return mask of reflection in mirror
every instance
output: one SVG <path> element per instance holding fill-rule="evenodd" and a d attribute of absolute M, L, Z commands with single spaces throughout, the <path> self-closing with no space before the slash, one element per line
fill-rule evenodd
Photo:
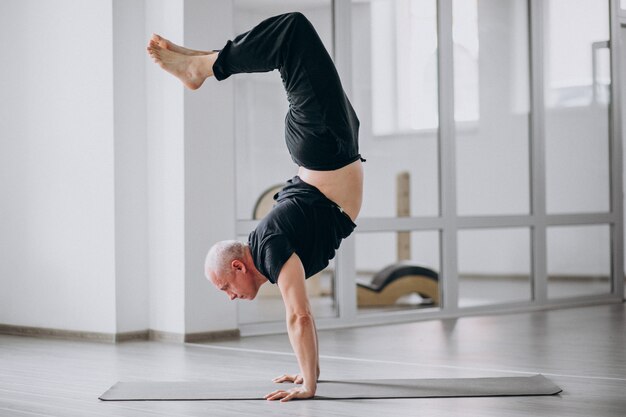
<path fill-rule="evenodd" d="M 548 227 L 547 233 L 548 298 L 560 298 L 606 294 L 611 293 L 611 258 L 610 225 L 592 225 L 590 226 L 570 226 Z"/>
<path fill-rule="evenodd" d="M 438 169 L 438 140 L 437 7 L 436 0 L 352 0 L 351 5 L 352 31 L 351 36 L 352 74 L 350 99 L 360 119 L 359 141 L 360 152 L 367 161 L 364 165 L 365 176 L 364 201 L 361 217 L 396 217 L 396 177 L 403 172 L 409 172 L 410 216 L 437 216 L 439 212 Z"/>
<path fill-rule="evenodd" d="M 531 301 L 531 279 L 530 232 L 528 228 L 508 228 L 506 229 L 483 229 L 459 230 L 458 235 L 459 298 L 459 307 L 467 307 L 494 304 L 503 304 L 509 302 Z"/>
<path fill-rule="evenodd" d="M 524 0 L 453 0 L 453 48 L 455 127 L 457 152 L 456 157 L 458 215 L 497 215 L 528 214 L 530 210 L 529 164 L 530 110 L 530 94 L 528 2 Z"/>
<path fill-rule="evenodd" d="M 544 54 L 545 103 L 546 210 L 552 213 L 608 212 L 610 208 L 610 160 L 609 134 L 610 86 L 611 82 L 609 44 L 609 2 L 605 0 L 578 0 L 574 8 L 568 0 L 550 0 L 537 3 L 544 8 L 546 41 L 543 46 Z"/>
<path fill-rule="evenodd" d="M 358 313 L 376 313 L 392 311 L 420 309 L 438 307 L 440 303 L 439 268 L 439 231 L 398 232 L 357 233 L 355 239 L 356 245 L 357 303 Z"/>

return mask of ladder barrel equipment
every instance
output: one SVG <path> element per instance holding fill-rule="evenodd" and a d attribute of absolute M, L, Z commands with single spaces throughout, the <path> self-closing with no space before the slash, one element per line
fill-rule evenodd
<path fill-rule="evenodd" d="M 430 299 L 433 305 L 439 305 L 439 281 L 438 274 L 432 270 L 407 261 L 403 261 L 386 267 L 377 273 L 370 282 L 361 281 L 357 281 L 357 303 L 359 307 L 364 307 L 387 306 L 395 304 L 397 300 L 401 297 L 412 293 L 416 293 L 426 299 Z"/>

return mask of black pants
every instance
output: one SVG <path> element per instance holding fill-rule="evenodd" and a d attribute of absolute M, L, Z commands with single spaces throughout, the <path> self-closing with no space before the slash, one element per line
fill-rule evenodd
<path fill-rule="evenodd" d="M 272 17 L 263 21 L 249 31 L 239 35 L 225 44 L 213 66 L 214 75 L 217 80 L 223 80 L 234 74 L 279 70 L 289 101 L 289 110 L 285 119 L 285 137 L 288 149 L 295 163 L 313 170 L 336 170 L 359 159 L 358 142 L 359 121 L 343 89 L 335 67 L 312 24 L 300 13 L 295 12 Z"/>

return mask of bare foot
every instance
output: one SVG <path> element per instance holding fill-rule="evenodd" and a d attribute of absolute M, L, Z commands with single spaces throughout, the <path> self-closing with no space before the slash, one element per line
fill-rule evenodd
<path fill-rule="evenodd" d="M 218 55 L 216 54 L 192 56 L 179 53 L 164 48 L 154 41 L 151 40 L 147 50 L 155 63 L 168 72 L 180 79 L 187 88 L 194 90 L 199 88 L 207 78 L 213 75 L 212 67 Z"/>
<path fill-rule="evenodd" d="M 175 52 L 186 55 L 195 56 L 204 55 L 208 55 L 215 52 L 209 51 L 202 51 L 194 50 L 180 46 L 164 38 L 157 34 L 153 34 L 151 39 L 164 49 L 168 49 Z"/>

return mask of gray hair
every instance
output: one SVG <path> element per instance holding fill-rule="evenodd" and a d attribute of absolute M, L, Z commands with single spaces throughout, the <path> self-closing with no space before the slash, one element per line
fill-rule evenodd
<path fill-rule="evenodd" d="M 230 272 L 230 266 L 232 261 L 236 259 L 244 259 L 244 254 L 245 244 L 236 240 L 226 240 L 215 243 L 210 249 L 206 257 L 205 264 L 205 275 L 209 278 L 208 271 L 212 271 L 218 275 L 222 275 Z"/>

